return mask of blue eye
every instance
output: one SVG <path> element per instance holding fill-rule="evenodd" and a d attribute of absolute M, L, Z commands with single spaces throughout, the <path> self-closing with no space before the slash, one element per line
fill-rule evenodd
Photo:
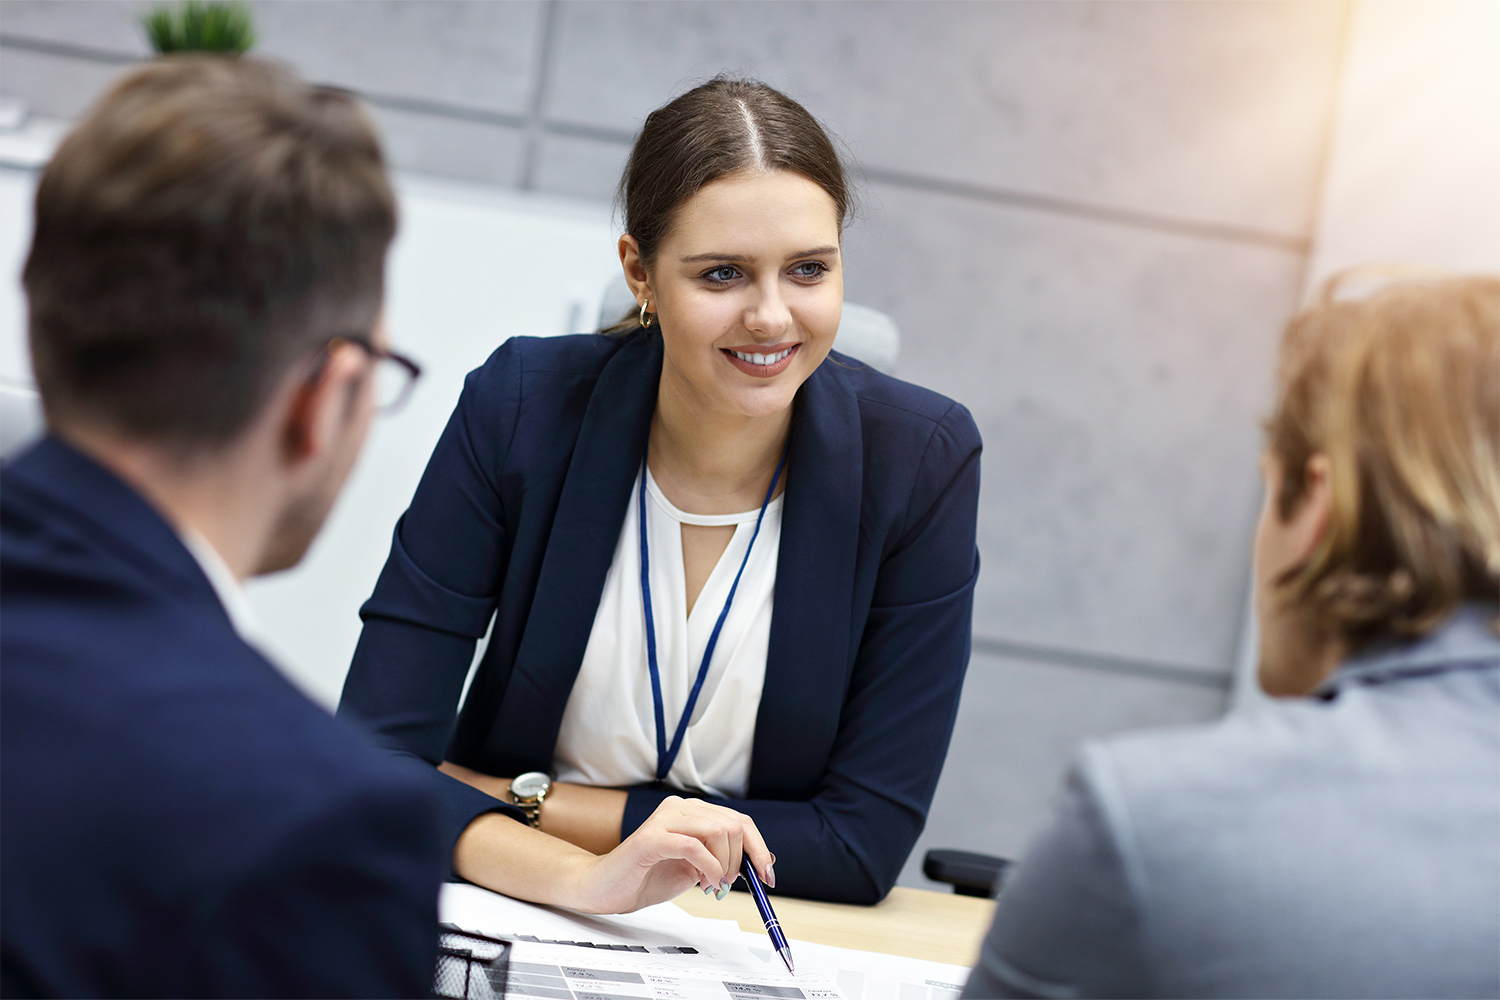
<path fill-rule="evenodd" d="M 704 273 L 703 277 L 709 281 L 715 283 L 726 283 L 735 279 L 739 274 L 738 270 L 732 266 L 724 265 L 712 269 Z"/>
<path fill-rule="evenodd" d="M 792 273 L 794 277 L 806 280 L 819 278 L 831 268 L 819 261 L 805 261 L 793 266 Z"/>

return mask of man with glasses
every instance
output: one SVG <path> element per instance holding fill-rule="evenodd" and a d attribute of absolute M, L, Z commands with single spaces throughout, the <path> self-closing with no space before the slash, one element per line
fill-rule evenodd
<path fill-rule="evenodd" d="M 0 996 L 428 996 L 436 954 L 438 889 L 452 864 L 441 827 L 493 811 L 515 820 L 493 831 L 507 843 L 488 871 L 518 897 L 598 913 L 635 909 L 738 874 L 742 849 L 762 871 L 772 859 L 752 821 L 729 808 L 672 797 L 614 851 L 597 856 L 528 826 L 524 812 L 465 785 L 461 817 L 445 816 L 437 785 L 461 783 L 429 766 L 400 764 L 305 699 L 259 652 L 241 580 L 294 566 L 314 539 L 358 454 L 375 413 L 402 405 L 420 370 L 388 347 L 380 318 L 385 254 L 395 229 L 395 203 L 372 126 L 352 98 L 253 59 L 197 56 L 160 59 L 125 76 L 62 144 L 39 181 L 33 242 L 24 277 L 30 310 L 30 348 L 50 435 L 6 468 L 0 493 L 0 788 Z"/>
<path fill-rule="evenodd" d="M 0 990 L 7 996 L 422 996 L 431 990 L 438 888 L 447 871 L 430 780 L 401 770 L 297 692 L 255 648 L 255 627 L 240 581 L 295 565 L 310 545 L 355 461 L 379 402 L 400 403 L 419 369 L 388 349 L 380 319 L 385 252 L 395 230 L 395 204 L 373 128 L 350 96 L 306 86 L 287 72 L 256 61 L 197 56 L 156 61 L 124 77 L 64 141 L 38 183 L 35 236 L 25 271 L 32 358 L 50 435 L 6 468 L 0 502 L 3 824 L 0 840 Z M 390 375 L 390 396 L 377 400 L 377 384 Z"/>

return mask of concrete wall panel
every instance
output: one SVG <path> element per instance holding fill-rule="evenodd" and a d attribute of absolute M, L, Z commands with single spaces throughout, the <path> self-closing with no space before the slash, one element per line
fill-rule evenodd
<path fill-rule="evenodd" d="M 289 62 L 309 79 L 376 94 L 386 94 L 523 117 L 531 110 L 539 67 L 543 6 L 542 0 L 511 0 L 505 3 L 470 3 L 459 0 L 426 0 L 417 4 L 398 0 L 318 0 L 314 2 L 262 2 L 250 4 L 258 36 L 255 54 Z M 8 0 L 0 9 L 0 31 L 25 39 L 137 57 L 149 56 L 151 51 L 139 18 L 152 4 L 109 0 Z"/>
<path fill-rule="evenodd" d="M 867 166 L 1174 216 L 1302 235 L 1309 223 L 1331 105 L 1344 4 L 1177 3 L 739 3 L 728 5 L 587 1 L 562 6 L 547 115 L 612 128 L 633 127 L 670 96 L 721 71 L 752 74 L 786 90 L 846 136 L 855 155 Z"/>
<path fill-rule="evenodd" d="M 538 59 L 542 6 L 540 2 L 470 3 L 439 0 L 418 3 L 365 0 L 322 0 L 314 3 L 261 2 L 254 5 L 253 13 L 262 37 L 257 52 L 291 62 L 310 79 L 379 94 L 390 94 L 524 116 L 531 107 Z"/>
<path fill-rule="evenodd" d="M 541 138 L 534 173 L 534 183 L 538 190 L 608 200 L 612 199 L 630 149 L 623 144 L 562 135 L 548 135 Z"/>
<path fill-rule="evenodd" d="M 846 294 L 894 315 L 903 332 L 901 376 L 954 397 L 972 410 L 985 438 L 980 539 L 983 560 L 976 605 L 975 633 L 1024 642 L 1174 663 L 1214 671 L 1227 670 L 1237 631 L 1256 502 L 1257 419 L 1269 405 L 1270 368 L 1278 332 L 1295 303 L 1302 258 L 1281 250 L 1132 228 L 876 185 L 867 194 L 865 224 L 852 228 L 847 239 Z"/>
<path fill-rule="evenodd" d="M 151 4 L 134 0 L 6 0 L 0 7 L 0 30 L 6 34 L 140 57 L 151 53 L 146 34 L 138 21 L 142 12 L 150 9 Z"/>
<path fill-rule="evenodd" d="M 114 64 L 81 61 L 45 53 L 7 48 L 0 56 L 0 95 L 21 100 L 32 113 L 59 118 L 80 117 L 127 67 Z"/>
<path fill-rule="evenodd" d="M 435 118 L 429 115 L 382 107 L 370 107 L 372 114 L 380 131 L 389 163 L 400 169 L 512 186 L 520 181 L 525 150 L 525 136 L 520 130 L 481 122 Z"/>
<path fill-rule="evenodd" d="M 971 664 L 949 754 L 924 831 L 900 877 L 900 885 L 936 887 L 921 874 L 922 857 L 929 848 L 958 848 L 1017 858 L 1044 826 L 1061 777 L 1080 744 L 1087 739 L 1136 728 L 1197 723 L 1215 718 L 1223 711 L 1225 692 L 1211 688 L 1155 681 L 1007 658 L 976 656 Z"/>

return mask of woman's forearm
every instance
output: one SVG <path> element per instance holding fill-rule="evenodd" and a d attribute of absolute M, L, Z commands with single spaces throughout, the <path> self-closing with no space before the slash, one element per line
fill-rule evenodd
<path fill-rule="evenodd" d="M 606 854 L 620 844 L 622 823 L 628 795 L 625 791 L 559 782 L 554 782 L 544 801 L 540 814 L 542 831 L 598 855 Z M 504 802 L 512 803 L 509 791 L 511 778 L 492 776 L 445 760 L 440 770 Z"/>
<path fill-rule="evenodd" d="M 736 811 L 676 796 L 667 798 L 640 829 L 613 850 L 599 856 L 501 814 L 487 813 L 472 821 L 459 838 L 453 854 L 453 868 L 467 880 L 517 898 L 597 913 L 627 912 L 676 897 L 695 883 L 724 895 L 741 870 L 741 857 L 747 858 L 774 888 L 773 858 L 753 822 Z"/>
<path fill-rule="evenodd" d="M 541 830 L 597 854 L 607 854 L 621 843 L 621 828 L 628 793 L 622 790 L 579 785 L 559 782 L 553 784 L 541 811 Z"/>
<path fill-rule="evenodd" d="M 453 856 L 454 871 L 469 881 L 512 897 L 539 903 L 585 909 L 582 883 L 596 858 L 585 850 L 534 829 L 505 815 L 491 813 L 479 817 L 469 825 L 456 844 Z"/>

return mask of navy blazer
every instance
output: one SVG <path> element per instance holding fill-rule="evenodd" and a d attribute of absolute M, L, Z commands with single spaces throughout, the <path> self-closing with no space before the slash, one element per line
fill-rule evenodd
<path fill-rule="evenodd" d="M 7 996 L 309 997 L 429 995 L 436 952 L 437 893 L 447 866 L 430 779 L 403 768 L 309 701 L 236 633 L 206 576 L 166 522 L 120 479 L 72 448 L 49 437 L 5 469 L 0 498 L 0 661 L 0 781 L 0 992 Z"/>
<path fill-rule="evenodd" d="M 871 904 L 887 894 L 921 830 L 948 745 L 970 648 L 980 441 L 969 412 L 952 401 L 832 354 L 800 388 L 794 410 L 770 639 L 745 800 L 718 800 L 753 817 L 777 858 L 778 890 L 809 897 Z M 647 440 L 663 360 L 660 334 L 639 332 L 620 338 L 595 335 L 509 340 L 471 375 L 407 511 L 397 524 L 390 556 L 362 615 L 365 624 L 339 707 L 382 732 L 391 748 L 435 764 L 445 758 L 496 776 L 551 769 L 559 726 L 580 665 Z M 634 831 L 672 790 L 645 785 L 630 789 L 621 836 Z M 452 780 L 449 838 L 463 831 L 463 811 L 492 809 L 496 800 Z M 494 616 L 490 640 L 455 723 L 455 710 L 474 652 Z"/>

